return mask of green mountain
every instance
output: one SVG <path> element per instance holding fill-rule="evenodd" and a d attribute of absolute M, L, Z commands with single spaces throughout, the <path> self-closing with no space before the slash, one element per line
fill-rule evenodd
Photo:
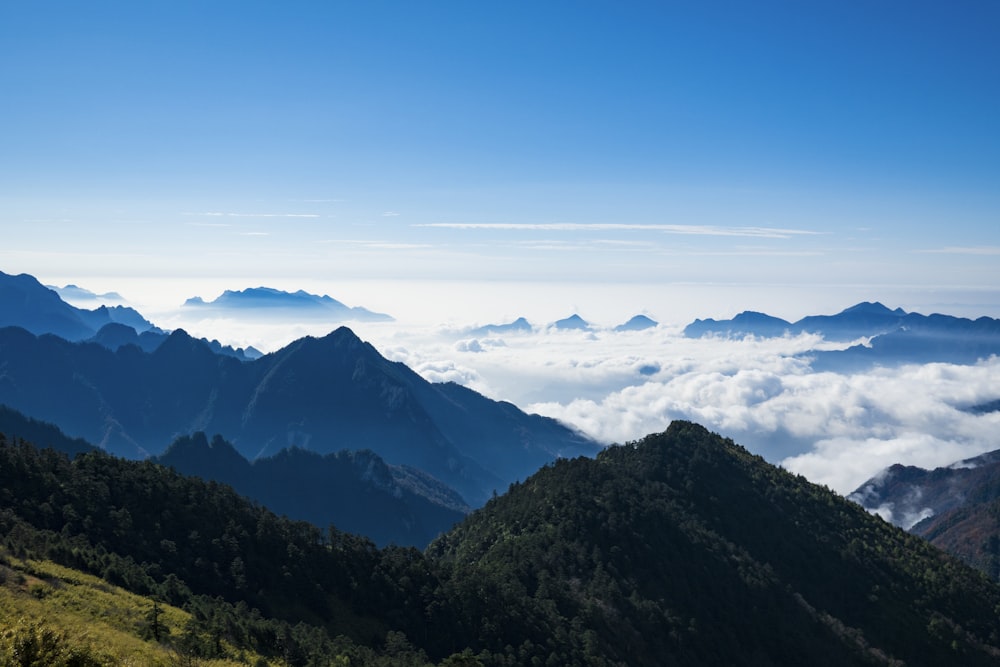
<path fill-rule="evenodd" d="M 829 491 L 779 469 L 694 423 L 675 422 L 666 432 L 604 451 L 596 457 L 556 461 L 487 503 L 423 552 L 394 547 L 379 550 L 367 540 L 281 518 L 219 484 L 188 478 L 156 464 L 125 461 L 92 451 L 74 459 L 19 443 L 0 441 L 0 541 L 15 558 L 45 557 L 189 611 L 192 632 L 207 639 L 192 655 L 223 658 L 249 648 L 275 664 L 656 665 L 996 665 L 1000 659 L 1000 588 L 981 573 Z"/>
<path fill-rule="evenodd" d="M 557 664 L 683 665 L 688 664 L 822 665 L 879 664 L 936 665 L 995 665 L 1000 659 L 1000 590 L 977 571 L 829 491 L 779 469 L 695 424 L 676 422 L 666 432 L 629 445 L 608 448 L 595 459 L 560 460 L 496 499 L 431 546 L 427 555 L 443 567 L 452 597 L 460 606 L 464 634 L 490 650 L 527 658 L 557 656 Z"/>

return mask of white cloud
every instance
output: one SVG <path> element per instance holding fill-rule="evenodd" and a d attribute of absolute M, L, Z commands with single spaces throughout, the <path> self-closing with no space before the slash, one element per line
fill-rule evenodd
<path fill-rule="evenodd" d="M 187 212 L 182 215 L 189 216 L 220 217 L 245 218 L 305 218 L 309 219 L 322 217 L 318 214 L 304 213 L 252 213 L 230 212 Z"/>
<path fill-rule="evenodd" d="M 852 373 L 813 372 L 802 354 L 811 350 L 843 347 L 809 335 L 772 339 L 686 339 L 678 326 L 663 325 L 642 331 L 616 333 L 600 326 L 593 331 L 562 331 L 537 323 L 532 333 L 470 337 L 467 326 L 404 328 L 397 323 L 356 325 L 355 331 L 389 359 L 403 362 L 430 381 L 455 381 L 497 400 L 508 400 L 529 411 L 556 417 L 607 443 L 629 441 L 666 428 L 675 418 L 696 421 L 776 463 L 846 495 L 887 465 L 900 463 L 936 468 L 1000 447 L 1000 414 L 975 415 L 962 408 L 1000 398 L 1000 359 L 993 358 L 975 365 L 925 364 Z M 188 326 L 189 332 L 223 339 L 227 323 L 237 343 L 267 350 L 305 334 L 325 335 L 322 325 L 257 329 L 245 323 L 212 321 Z"/>
<path fill-rule="evenodd" d="M 533 224 L 519 223 L 426 223 L 413 226 L 470 230 L 544 231 L 576 232 L 599 231 L 649 231 L 682 235 L 776 238 L 788 238 L 801 235 L 818 235 L 822 232 L 795 229 L 748 226 L 731 226 L 667 224 L 592 223 L 537 223 Z"/>
<path fill-rule="evenodd" d="M 933 254 L 947 254 L 970 255 L 988 255 L 986 256 L 1000 255 L 1000 246 L 950 246 L 942 248 L 921 250 L 917 252 Z"/>

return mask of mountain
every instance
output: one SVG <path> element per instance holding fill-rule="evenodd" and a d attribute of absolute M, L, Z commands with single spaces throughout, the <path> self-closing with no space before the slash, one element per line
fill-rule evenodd
<path fill-rule="evenodd" d="M 1000 579 L 1000 449 L 941 468 L 928 470 L 913 466 L 893 465 L 859 487 L 848 498 L 879 514 L 986 573 L 995 580 Z"/>
<path fill-rule="evenodd" d="M 705 320 L 697 319 L 683 330 L 686 337 L 696 338 L 711 334 L 734 337 L 744 337 L 750 335 L 762 337 L 770 337 L 781 336 L 791 332 L 793 325 L 785 320 L 754 311 L 743 311 L 730 320 L 718 321 L 710 318 Z"/>
<path fill-rule="evenodd" d="M 13 276 L 0 272 L 0 327 L 19 326 L 37 335 L 49 333 L 73 341 L 83 340 L 94 336 L 101 327 L 111 323 L 125 324 L 140 332 L 149 330 L 158 331 L 153 324 L 144 318 L 134 309 L 122 306 L 102 306 L 93 310 L 80 309 L 63 301 L 55 291 L 42 285 L 37 279 L 27 274 Z"/>
<path fill-rule="evenodd" d="M 206 302 L 199 297 L 190 298 L 183 305 L 187 309 L 211 312 L 216 315 L 222 313 L 240 317 L 273 318 L 294 317 L 316 319 L 333 322 L 350 321 L 391 321 L 393 318 L 385 314 L 373 312 L 361 307 L 350 307 L 326 295 L 321 296 L 313 295 L 301 290 L 293 293 L 265 287 L 259 287 L 236 291 L 227 290 L 213 301 Z"/>
<path fill-rule="evenodd" d="M 248 461 L 294 446 L 325 454 L 347 449 L 370 449 L 391 464 L 409 466 L 425 472 L 458 491 L 470 505 L 478 505 L 516 479 L 521 479 L 557 456 L 594 455 L 600 446 L 551 419 L 525 414 L 510 404 L 493 401 L 455 385 L 431 384 L 401 363 L 389 361 L 343 326 L 323 338 L 303 338 L 274 353 L 246 362 L 214 353 L 208 344 L 177 330 L 150 354 L 130 344 L 113 351 L 93 343 L 74 344 L 53 336 L 35 336 L 19 328 L 0 329 L 0 402 L 31 416 L 54 424 L 111 452 L 135 459 L 158 453 L 176 438 L 198 431 L 223 434 Z"/>
<path fill-rule="evenodd" d="M 994 611 L 1000 589 L 977 572 L 826 489 L 770 465 L 732 443 L 694 424 L 674 422 L 665 433 L 603 451 L 594 459 L 560 460 L 486 505 L 428 548 L 428 556 L 443 565 L 462 610 L 456 634 L 478 637 L 476 644 L 519 665 L 547 658 L 556 664 L 727 665 L 996 664 L 1000 652 L 1000 624 Z"/>
<path fill-rule="evenodd" d="M 202 432 L 176 439 L 164 453 L 151 459 L 185 474 L 230 485 L 240 493 L 278 512 L 296 519 L 308 521 L 321 528 L 332 524 L 343 530 L 366 537 L 381 545 L 395 544 L 425 547 L 430 540 L 459 522 L 471 510 L 458 493 L 418 470 L 401 466 L 389 466 L 371 451 L 343 451 L 325 456 L 299 449 L 285 450 L 274 456 L 249 462 L 219 435 L 209 440 Z M 23 440 L 63 453 L 72 458 L 79 454 L 99 450 L 83 440 L 70 438 L 54 425 L 32 419 L 6 406 L 0 405 L 0 433 L 12 441 Z"/>
<path fill-rule="evenodd" d="M 878 302 L 862 302 L 846 309 L 835 315 L 825 315 L 807 316 L 795 323 L 796 331 L 820 333 L 829 340 L 848 341 L 864 337 L 876 336 L 894 331 L 900 326 L 907 313 L 900 308 L 892 310 Z"/>
<path fill-rule="evenodd" d="M 1000 354 L 1000 320 L 983 316 L 975 320 L 936 314 L 928 316 L 908 312 L 900 321 L 896 329 L 873 337 L 867 345 L 858 344 L 844 350 L 814 352 L 812 367 L 817 370 L 832 368 L 863 368 L 874 364 L 889 365 L 905 363 L 924 363 L 939 362 L 959 364 L 971 364 L 981 359 Z"/>
<path fill-rule="evenodd" d="M 85 342 L 94 342 L 112 351 L 116 351 L 126 345 L 133 345 L 145 352 L 150 353 L 157 349 L 170 335 L 164 332 L 150 330 L 139 333 L 132 327 L 117 323 L 112 323 L 104 326 L 92 337 Z M 226 345 L 222 345 L 219 341 L 202 338 L 201 341 L 205 342 L 214 353 L 226 356 L 230 356 L 243 361 L 260 358 L 263 354 L 251 345 L 246 348 L 236 348 Z"/>
<path fill-rule="evenodd" d="M 1000 320 L 986 317 L 973 320 L 938 314 L 926 315 L 907 312 L 899 308 L 892 310 L 880 303 L 863 302 L 834 315 L 807 316 L 794 323 L 758 312 L 744 311 L 730 320 L 697 319 L 683 330 L 686 337 L 715 335 L 739 338 L 747 336 L 770 337 L 808 333 L 820 334 L 828 341 L 847 342 L 865 338 L 870 339 L 843 350 L 812 351 L 807 354 L 814 370 L 854 370 L 877 364 L 885 365 L 940 362 L 966 364 L 1000 353 Z"/>
<path fill-rule="evenodd" d="M 577 314 L 574 314 L 569 317 L 556 321 L 553 325 L 556 329 L 565 330 L 590 330 L 590 324 Z"/>
<path fill-rule="evenodd" d="M 69 302 L 78 301 L 83 302 L 94 301 L 103 301 L 114 302 L 120 304 L 126 301 L 118 292 L 110 292 L 101 294 L 85 289 L 73 284 L 69 284 L 62 287 L 49 285 L 45 286 L 54 291 L 65 301 Z"/>
<path fill-rule="evenodd" d="M 517 333 L 529 333 L 533 330 L 531 325 L 524 317 L 520 317 L 513 321 L 505 324 L 490 324 L 470 330 L 469 334 L 482 336 L 489 335 Z"/>
<path fill-rule="evenodd" d="M 348 534 L 282 518 L 218 485 L 187 477 L 148 462 L 132 462 L 93 452 L 73 459 L 0 440 L 0 528 L 12 558 L 47 558 L 190 612 L 183 643 L 172 633 L 161 641 L 187 648 L 186 658 L 235 658 L 246 648 L 279 664 L 426 665 L 733 665 L 995 665 L 1000 655 L 1000 587 L 978 572 L 824 488 L 775 467 L 694 423 L 674 422 L 666 432 L 602 451 L 597 457 L 556 461 L 486 504 L 423 552 L 395 547 L 382 549 Z M 56 584 L 39 580 L 38 600 L 61 595 Z M 153 631 L 155 607 L 142 626 Z"/>
<path fill-rule="evenodd" d="M 333 525 L 340 530 L 365 536 L 381 546 L 393 544 L 423 548 L 435 537 L 463 519 L 469 509 L 455 492 L 429 479 L 415 485 L 414 473 L 386 463 L 370 450 L 342 451 L 325 455 L 296 448 L 284 450 L 273 456 L 249 462 L 229 443 L 216 435 L 210 442 L 202 432 L 175 440 L 162 455 L 152 459 L 185 474 L 230 485 L 238 492 L 278 513 L 322 527 Z"/>
<path fill-rule="evenodd" d="M 5 405 L 0 405 L 0 432 L 12 440 L 21 439 L 31 442 L 40 447 L 50 448 L 72 457 L 78 454 L 96 450 L 93 446 L 80 438 L 71 438 L 54 425 L 33 419 Z"/>
<path fill-rule="evenodd" d="M 616 326 L 614 330 L 618 332 L 627 331 L 637 331 L 655 327 L 659 324 L 647 316 L 639 314 L 631 318 L 626 322 L 620 325 Z"/>
<path fill-rule="evenodd" d="M 772 337 L 805 333 L 817 333 L 832 341 L 851 341 L 859 338 L 875 336 L 893 331 L 899 327 L 907 313 L 901 309 L 890 310 L 879 302 L 862 302 L 833 315 L 815 315 L 805 317 L 794 323 L 762 313 L 751 311 L 744 311 L 730 320 L 698 319 L 685 328 L 684 335 L 690 337 L 699 337 L 709 334 L 737 337 L 752 335 L 760 337 Z"/>

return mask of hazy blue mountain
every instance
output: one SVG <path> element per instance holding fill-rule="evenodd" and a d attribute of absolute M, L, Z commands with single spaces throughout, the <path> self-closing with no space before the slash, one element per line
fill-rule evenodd
<path fill-rule="evenodd" d="M 969 364 L 992 355 L 1000 354 L 1000 320 L 987 317 L 983 317 L 973 320 L 938 314 L 927 316 L 916 313 L 908 313 L 900 319 L 898 326 L 893 330 L 873 337 L 867 345 L 856 345 L 841 351 L 824 351 L 811 353 L 813 368 L 817 370 L 834 369 L 847 370 L 867 367 L 875 364 L 884 365 L 939 362 Z"/>
<path fill-rule="evenodd" d="M 894 522 L 987 573 L 993 579 L 1000 579 L 1000 450 L 996 450 L 940 468 L 929 470 L 913 466 L 893 465 L 860 486 L 848 497 L 871 511 L 877 511 Z"/>
<path fill-rule="evenodd" d="M 81 438 L 71 438 L 54 425 L 33 419 L 5 405 L 0 405 L 0 432 L 6 435 L 10 440 L 19 439 L 24 440 L 42 448 L 50 448 L 64 453 L 72 457 L 78 454 L 97 449 Z"/>
<path fill-rule="evenodd" d="M 794 323 L 762 313 L 751 311 L 744 311 L 730 320 L 698 319 L 685 328 L 684 334 L 689 337 L 699 337 L 709 334 L 737 337 L 752 335 L 760 337 L 773 337 L 787 334 L 796 335 L 804 332 L 821 334 L 829 340 L 848 341 L 884 333 L 896 329 L 906 314 L 902 309 L 890 310 L 880 303 L 863 302 L 846 309 L 835 315 L 823 315 L 807 316 Z"/>
<path fill-rule="evenodd" d="M 684 336 L 696 338 L 711 334 L 732 337 L 743 337 L 750 335 L 761 337 L 770 337 L 781 336 L 792 331 L 793 325 L 785 320 L 754 311 L 743 311 L 730 320 L 697 319 L 684 329 Z"/>
<path fill-rule="evenodd" d="M 574 314 L 569 317 L 556 321 L 553 325 L 556 329 L 567 330 L 586 330 L 590 329 L 590 324 L 577 314 Z"/>
<path fill-rule="evenodd" d="M 380 546 L 394 544 L 423 548 L 435 537 L 463 519 L 469 509 L 457 493 L 440 484 L 424 479 L 421 485 L 413 484 L 414 473 L 396 466 L 389 466 L 371 450 L 337 452 L 324 455 L 297 448 L 284 450 L 272 456 L 249 462 L 229 443 L 219 436 L 209 439 L 201 432 L 175 440 L 156 460 L 184 474 L 228 484 L 238 492 L 289 518 L 308 521 L 322 528 L 332 524 L 340 530 L 366 536 Z"/>
<path fill-rule="evenodd" d="M 626 322 L 620 325 L 616 326 L 614 330 L 618 332 L 629 331 L 637 331 L 655 327 L 659 324 L 647 316 L 639 314 L 631 318 Z"/>
<path fill-rule="evenodd" d="M 73 284 L 69 284 L 62 287 L 47 285 L 46 287 L 53 290 L 65 301 L 107 301 L 119 303 L 124 303 L 125 299 L 117 292 L 110 292 L 102 294 L 98 294 L 90 290 L 85 289 Z"/>
<path fill-rule="evenodd" d="M 67 304 L 52 290 L 45 287 L 32 276 L 25 274 L 14 276 L 0 272 L 0 326 L 19 326 L 35 334 L 53 333 L 69 340 L 81 340 L 94 334 L 96 330 L 83 320 L 81 310 Z"/>
<path fill-rule="evenodd" d="M 236 291 L 228 290 L 214 300 L 207 303 L 199 297 L 190 298 L 184 303 L 184 308 L 225 313 L 245 317 L 249 316 L 263 318 L 302 317 L 327 320 L 332 322 L 347 321 L 391 321 L 393 318 L 385 314 L 373 312 L 361 307 L 350 307 L 326 295 L 321 296 L 310 294 L 301 290 L 293 293 L 265 287 L 260 287 Z"/>
<path fill-rule="evenodd" d="M 530 323 L 524 317 L 520 317 L 510 323 L 502 324 L 490 324 L 470 330 L 469 334 L 482 336 L 489 335 L 516 333 L 530 333 L 533 329 Z"/>
<path fill-rule="evenodd" d="M 138 333 L 132 327 L 122 324 L 112 323 L 104 326 L 92 337 L 85 342 L 95 342 L 115 352 L 124 345 L 134 345 L 146 352 L 152 352 L 158 347 L 169 337 L 168 333 L 157 330 L 149 330 Z M 222 345 L 219 340 L 200 339 L 206 343 L 213 352 L 226 356 L 230 356 L 243 361 L 260 358 L 263 354 L 251 345 L 246 348 L 236 348 L 226 345 Z"/>
<path fill-rule="evenodd" d="M 908 313 L 900 308 L 891 310 L 879 302 L 862 302 L 846 309 L 835 315 L 818 315 L 805 317 L 795 323 L 795 332 L 821 333 L 827 340 L 848 341 L 883 334 L 896 330 Z"/>
<path fill-rule="evenodd" d="M 138 332 L 151 331 L 163 333 L 134 309 L 123 306 L 101 306 L 92 310 L 78 308 L 63 301 L 57 292 L 43 285 L 32 276 L 25 274 L 13 276 L 0 272 L 0 326 L 19 326 L 35 334 L 53 334 L 72 341 L 78 341 L 93 337 L 105 325 L 115 323 L 127 325 Z"/>
<path fill-rule="evenodd" d="M 349 449 L 370 449 L 390 463 L 418 468 L 459 491 L 474 506 L 557 457 L 596 453 L 599 445 L 551 419 L 526 414 L 509 404 L 492 401 L 456 385 L 431 384 L 401 363 L 390 362 L 344 326 L 324 338 L 303 338 L 274 353 L 246 362 L 214 353 L 208 344 L 177 330 L 150 354 L 131 344 L 113 351 L 94 343 L 72 343 L 51 335 L 35 336 L 21 328 L 0 328 L 0 401 L 115 453 L 133 458 L 156 454 L 175 438 L 198 431 L 223 434 L 250 461 L 294 445 L 323 454 Z"/>
<path fill-rule="evenodd" d="M 868 340 L 843 350 L 808 352 L 813 369 L 841 371 L 854 370 L 880 364 L 945 362 L 967 364 L 1000 352 L 1000 320 L 984 317 L 974 320 L 939 314 L 925 315 L 907 312 L 899 308 L 892 310 L 880 303 L 863 302 L 834 315 L 807 316 L 794 323 L 761 313 L 746 311 L 729 320 L 697 319 L 685 328 L 684 334 L 689 337 L 717 335 L 737 338 L 747 336 L 770 337 L 808 333 L 820 334 L 827 340 L 844 342 L 864 339 Z"/>

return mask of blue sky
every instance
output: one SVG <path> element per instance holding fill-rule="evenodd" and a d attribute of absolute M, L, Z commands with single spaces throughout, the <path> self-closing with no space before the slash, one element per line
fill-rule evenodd
<path fill-rule="evenodd" d="M 434 285 L 508 285 L 512 300 L 497 315 L 515 315 L 523 294 L 551 295 L 553 315 L 590 305 L 594 284 L 622 285 L 618 292 L 602 292 L 605 312 L 647 310 L 667 320 L 672 305 L 684 300 L 702 316 L 727 316 L 741 308 L 766 309 L 789 318 L 873 298 L 906 308 L 1000 315 L 1000 4 L 920 2 L 16 2 L 0 1 L 0 209 L 0 271 L 33 273 L 45 282 L 114 290 L 140 302 L 154 285 L 175 300 L 257 285 L 312 290 L 392 313 L 433 299 Z M 452 309 L 484 308 L 481 291 L 453 291 Z M 690 287 L 718 286 L 711 294 Z"/>

